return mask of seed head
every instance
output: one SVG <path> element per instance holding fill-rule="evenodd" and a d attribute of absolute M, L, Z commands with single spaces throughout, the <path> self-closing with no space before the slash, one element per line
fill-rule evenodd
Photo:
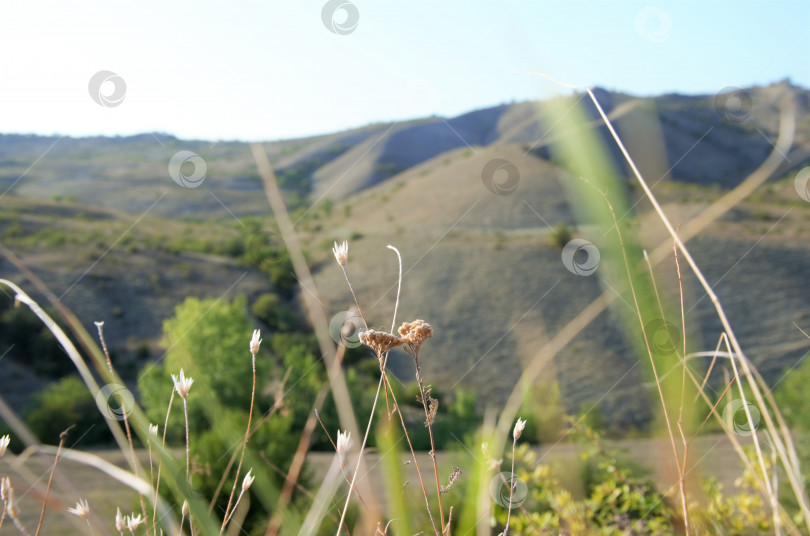
<path fill-rule="evenodd" d="M 148 426 L 149 432 L 150 434 L 156 436 L 158 435 L 158 425 L 153 424 L 149 424 L 149 428 Z"/>
<path fill-rule="evenodd" d="M 11 519 L 17 520 L 19 516 L 19 510 L 16 506 L 16 503 L 14 497 L 14 492 L 13 488 L 9 484 L 6 493 L 5 502 L 6 500 L 6 511 Z M 7 477 L 5 481 L 8 481 Z"/>
<path fill-rule="evenodd" d="M 344 268 L 347 262 L 348 250 L 348 245 L 346 241 L 343 241 L 343 243 L 339 245 L 335 241 L 332 251 L 338 264 Z"/>
<path fill-rule="evenodd" d="M 433 332 L 432 327 L 428 323 L 421 319 L 417 319 L 412 322 L 407 322 L 403 323 L 398 330 L 400 336 L 405 343 L 417 349 L 426 340 L 432 336 Z"/>
<path fill-rule="evenodd" d="M 9 494 L 9 490 L 11 490 L 11 485 L 9 477 L 3 477 L 0 481 L 0 497 L 4 502 L 8 500 Z"/>
<path fill-rule="evenodd" d="M 190 507 L 187 500 L 184 500 L 183 504 L 181 508 L 181 512 L 183 516 L 187 516 L 189 515 Z"/>
<path fill-rule="evenodd" d="M 252 484 L 255 478 L 252 474 L 252 469 L 250 469 L 246 475 L 244 477 L 242 484 L 242 492 L 247 491 Z"/>
<path fill-rule="evenodd" d="M 126 517 L 126 522 L 128 530 L 133 534 L 134 534 L 138 526 L 144 522 L 140 514 L 136 516 L 134 515 Z"/>
<path fill-rule="evenodd" d="M 10 434 L 9 436 L 8 434 L 1 437 L 0 438 L 0 457 L 3 457 L 10 442 Z"/>
<path fill-rule="evenodd" d="M 522 420 L 518 418 L 513 431 L 513 436 L 515 440 L 519 439 L 524 429 L 526 424 L 526 420 Z"/>
<path fill-rule="evenodd" d="M 126 526 L 124 518 L 121 513 L 120 508 L 121 507 L 118 507 L 116 512 L 115 521 L 115 526 L 117 531 L 122 532 L 126 527 Z"/>
<path fill-rule="evenodd" d="M 350 449 L 352 444 L 350 437 L 350 432 L 343 432 L 338 429 L 337 436 L 336 449 L 337 453 L 341 460 L 345 458 L 346 455 Z"/>
<path fill-rule="evenodd" d="M 88 520 L 90 512 L 89 506 L 86 499 L 80 499 L 76 504 L 75 508 L 69 508 L 67 511 L 83 519 Z"/>
<path fill-rule="evenodd" d="M 262 341 L 260 338 L 260 330 L 257 329 L 253 331 L 252 338 L 250 342 L 250 350 L 251 354 L 256 355 L 258 352 Z"/>
<path fill-rule="evenodd" d="M 171 375 L 174 385 L 175 389 L 177 393 L 181 398 L 186 399 L 188 395 L 190 389 L 194 381 L 191 377 L 187 378 L 184 375 L 183 369 L 180 370 L 179 378 L 174 375 Z"/>
<path fill-rule="evenodd" d="M 360 333 L 359 338 L 361 343 L 371 348 L 379 355 L 383 354 L 393 348 L 402 345 L 404 341 L 394 335 L 384 332 L 371 329 L 370 330 Z"/>

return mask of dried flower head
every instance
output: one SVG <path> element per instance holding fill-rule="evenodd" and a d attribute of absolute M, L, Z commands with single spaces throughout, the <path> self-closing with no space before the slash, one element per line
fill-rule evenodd
<path fill-rule="evenodd" d="M 12 520 L 17 520 L 19 517 L 19 510 L 16 506 L 16 503 L 14 497 L 14 492 L 13 488 L 9 484 L 6 493 L 6 511 Z"/>
<path fill-rule="evenodd" d="M 346 455 L 350 449 L 352 444 L 350 437 L 350 432 L 343 432 L 338 429 L 337 436 L 336 449 L 337 453 L 341 459 L 344 459 Z"/>
<path fill-rule="evenodd" d="M 402 345 L 404 341 L 400 338 L 386 332 L 370 329 L 370 330 L 360 333 L 359 338 L 361 343 L 371 348 L 379 355 L 386 353 L 392 348 Z"/>
<path fill-rule="evenodd" d="M 343 241 L 343 243 L 339 245 L 335 241 L 332 251 L 338 264 L 344 268 L 347 262 L 348 252 L 348 245 L 346 241 Z"/>
<path fill-rule="evenodd" d="M 171 376 L 174 383 L 175 389 L 177 393 L 181 398 L 186 399 L 188 395 L 190 389 L 194 381 L 192 378 L 185 378 L 183 369 L 180 370 L 179 378 L 172 374 Z"/>
<path fill-rule="evenodd" d="M 126 522 L 128 530 L 133 534 L 134 534 L 138 526 L 144 522 L 140 514 L 136 516 L 134 514 L 126 517 Z"/>
<path fill-rule="evenodd" d="M 11 485 L 9 477 L 3 477 L 0 481 L 0 497 L 4 502 L 8 500 L 9 492 Z"/>
<path fill-rule="evenodd" d="M 252 338 L 250 342 L 250 350 L 251 354 L 255 355 L 259 352 L 260 344 L 263 341 L 260 338 L 260 330 L 256 329 L 253 333 Z"/>
<path fill-rule="evenodd" d="M 88 520 L 90 512 L 89 506 L 86 499 L 80 499 L 76 504 L 75 508 L 69 508 L 67 511 L 83 519 Z"/>
<path fill-rule="evenodd" d="M 9 436 L 8 434 L 1 437 L 0 438 L 0 457 L 3 457 L 9 445 L 10 441 L 10 434 Z"/>
<path fill-rule="evenodd" d="M 148 428 L 151 435 L 157 436 L 159 430 L 158 425 L 154 424 L 149 424 L 149 426 Z"/>
<path fill-rule="evenodd" d="M 406 322 L 401 325 L 398 331 L 403 341 L 416 349 L 426 340 L 431 337 L 433 333 L 432 328 L 428 323 L 421 319 L 417 319 L 412 322 Z"/>
<path fill-rule="evenodd" d="M 524 429 L 526 424 L 526 420 L 522 420 L 518 418 L 513 431 L 513 436 L 515 440 L 519 439 Z"/>
<path fill-rule="evenodd" d="M 121 513 L 120 508 L 121 507 L 118 507 L 116 512 L 115 521 L 115 526 L 117 531 L 122 532 L 126 527 L 126 526 L 124 518 Z"/>
<path fill-rule="evenodd" d="M 447 493 L 452 487 L 458 479 L 461 476 L 462 472 L 459 467 L 454 466 L 451 474 L 449 477 L 449 482 L 447 486 L 442 486 L 439 493 L 443 494 Z"/>
<path fill-rule="evenodd" d="M 253 482 L 255 478 L 252 474 L 252 467 L 245 476 L 244 476 L 242 484 L 242 492 L 246 491 L 249 489 Z"/>

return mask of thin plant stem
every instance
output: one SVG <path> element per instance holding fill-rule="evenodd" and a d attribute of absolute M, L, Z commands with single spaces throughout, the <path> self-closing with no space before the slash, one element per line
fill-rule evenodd
<path fill-rule="evenodd" d="M 360 316 L 363 321 L 365 329 L 368 330 L 368 324 L 365 318 L 356 296 L 353 288 L 349 279 L 345 266 L 341 266 L 343 273 L 348 285 L 356 306 L 358 310 Z"/>
<path fill-rule="evenodd" d="M 431 450 L 430 454 L 433 462 L 435 480 L 441 523 L 441 533 L 444 534 L 445 528 L 441 487 L 437 462 L 437 457 L 432 426 L 433 422 L 433 418 L 428 407 L 428 396 L 425 389 L 418 360 L 419 348 L 414 346 L 413 355 L 415 366 L 417 382 L 420 390 L 420 396 L 424 410 L 431 446 Z"/>
<path fill-rule="evenodd" d="M 224 519 L 220 531 L 221 534 L 230 519 L 229 513 L 236 487 L 237 486 L 247 444 L 250 434 L 255 395 L 256 379 L 255 354 L 251 353 L 252 371 L 252 385 L 251 398 L 248 421 L 247 425 L 239 462 L 236 471 L 234 479 L 234 483 L 225 512 Z M 241 492 L 239 497 L 241 499 Z M 236 507 L 234 504 L 234 511 Z"/>
<path fill-rule="evenodd" d="M 432 514 L 426 489 L 419 464 L 407 430 L 407 428 L 394 393 L 393 389 L 387 376 L 387 372 L 383 371 L 382 377 L 385 381 L 386 386 L 392 397 L 393 404 L 400 419 L 402 428 L 411 453 L 420 483 L 421 489 L 425 498 L 426 508 L 435 534 L 439 534 Z"/>
<path fill-rule="evenodd" d="M 391 332 L 393 335 L 396 324 L 396 318 L 400 299 L 400 295 L 402 280 L 402 262 L 401 255 L 398 249 L 391 245 L 386 246 L 395 252 L 398 258 L 399 273 L 398 280 L 398 285 L 395 304 L 393 315 L 392 325 Z"/>
<path fill-rule="evenodd" d="M 229 514 L 226 518 L 225 523 L 226 524 L 228 523 L 233 516 L 236 511 L 238 506 L 245 491 L 243 488 L 238 496 Z"/>
<path fill-rule="evenodd" d="M 679 476 L 682 503 L 687 536 L 689 536 L 689 530 L 687 500 L 683 481 L 684 469 L 678 451 L 662 385 L 661 379 L 658 373 L 655 361 L 635 288 L 626 249 L 614 210 L 605 192 L 598 191 L 587 179 L 581 178 L 584 182 L 599 192 L 603 197 L 608 207 L 615 226 L 626 274 L 645 345 L 650 362 L 660 400 L 676 466 Z"/>
<path fill-rule="evenodd" d="M 186 482 L 190 484 L 190 453 L 189 430 L 189 424 L 187 406 L 187 399 L 183 397 L 184 416 L 185 424 L 186 462 Z"/>
<path fill-rule="evenodd" d="M 514 475 L 516 446 L 517 438 L 513 435 L 512 455 L 511 470 L 511 478 L 509 483 L 510 493 L 509 505 L 508 507 L 506 525 L 502 535 L 507 536 L 509 531 L 509 526 L 511 517 L 512 505 L 514 490 L 515 486 L 514 481 Z"/>
<path fill-rule="evenodd" d="M 351 490 L 355 484 L 356 477 L 358 473 L 366 443 L 369 435 L 375 411 L 383 381 L 385 376 L 381 375 L 375 395 L 363 440 L 358 454 L 358 458 L 350 485 L 350 490 L 347 496 L 342 512 L 336 534 L 340 534 L 345 518 L 350 500 L 352 495 Z"/>
<path fill-rule="evenodd" d="M 357 487 L 352 485 L 346 466 L 343 460 L 341 460 L 341 467 L 345 480 L 351 487 L 351 491 L 355 493 L 363 506 L 368 513 L 369 510 Z M 317 410 L 315 410 L 314 414 L 317 420 L 336 452 L 337 452 L 337 447 L 330 434 L 324 425 Z"/>
<path fill-rule="evenodd" d="M 122 405 L 122 414 L 127 440 L 129 446 L 132 463 L 133 471 L 136 477 L 139 476 L 139 471 L 135 453 L 131 430 L 128 417 L 128 411 Z M 100 342 L 107 364 L 110 374 L 114 373 L 113 367 L 103 332 L 103 327 L 104 321 L 100 322 L 95 322 L 98 332 Z M 142 494 L 139 494 L 139 500 L 144 520 L 148 517 L 144 498 Z"/>
<path fill-rule="evenodd" d="M 46 491 L 38 523 L 35 534 L 35 536 L 39 536 L 42 527 L 51 489 L 52 487 L 53 479 L 56 468 L 62 449 L 67 438 L 67 432 L 72 426 L 60 433 L 60 440 L 48 480 Z"/>
<path fill-rule="evenodd" d="M 158 465 L 157 477 L 154 489 L 153 512 L 153 535 L 158 536 L 156 525 L 156 517 L 157 500 L 161 478 L 162 458 Z M 168 423 L 176 389 L 172 388 L 167 408 L 166 418 L 165 416 L 162 438 L 162 446 L 165 446 Z"/>
<path fill-rule="evenodd" d="M 591 89 L 586 90 L 597 110 L 632 170 L 663 224 L 664 224 L 712 302 L 736 354 L 744 355 L 740 345 L 716 294 L 693 259 L 690 253 L 678 236 L 666 215 L 644 179 Z M 802 509 L 806 521 L 810 523 L 810 511 L 804 501 L 804 491 L 799 487 L 797 482 L 792 482 L 796 496 Z M 752 436 L 760 467 L 764 475 L 767 475 L 764 458 L 758 436 L 754 428 Z M 745 411 L 749 424 L 753 423 L 748 404 L 742 386 L 738 384 Z M 760 407 L 766 407 L 760 391 L 754 382 L 749 382 L 752 386 L 752 391 Z M 764 478 L 766 491 L 773 502 L 774 496 L 769 479 Z M 740 359 L 741 365 L 747 377 L 751 379 L 751 373 L 746 360 Z M 769 411 L 761 412 L 766 420 L 769 428 L 773 428 Z M 740 376 L 735 359 L 731 359 L 731 363 L 735 376 Z"/>
<path fill-rule="evenodd" d="M 284 387 L 292 369 L 288 368 L 280 383 L 277 393 L 281 393 L 281 396 L 277 395 L 276 401 L 269 411 L 257 421 L 249 433 L 249 438 L 253 436 L 260 426 L 271 419 L 280 408 L 284 397 Z M 209 513 L 211 512 L 221 491 L 233 465 L 236 461 L 237 451 L 234 451 L 220 479 L 209 504 Z"/>

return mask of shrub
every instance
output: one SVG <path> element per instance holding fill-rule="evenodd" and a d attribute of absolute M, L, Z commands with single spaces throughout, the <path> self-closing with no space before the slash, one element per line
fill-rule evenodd
<path fill-rule="evenodd" d="M 109 443 L 112 438 L 104 418 L 100 412 L 94 398 L 80 378 L 74 376 L 70 376 L 57 381 L 35 396 L 32 407 L 26 412 L 25 421 L 41 441 L 48 444 L 58 443 L 60 433 L 75 424 L 75 431 L 70 435 L 85 444 Z"/>
<path fill-rule="evenodd" d="M 549 238 L 552 246 L 561 249 L 572 239 L 572 232 L 568 225 L 562 222 L 555 225 Z"/>
<path fill-rule="evenodd" d="M 264 293 L 257 298 L 251 306 L 251 313 L 258 319 L 264 323 L 274 332 L 284 332 L 296 330 L 297 325 L 297 320 L 295 314 L 283 304 L 279 296 L 273 293 Z"/>

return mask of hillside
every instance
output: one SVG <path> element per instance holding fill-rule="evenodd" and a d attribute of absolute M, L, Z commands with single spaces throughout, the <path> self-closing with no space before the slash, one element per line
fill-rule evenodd
<path fill-rule="evenodd" d="M 566 270 L 552 241 L 552 227 L 562 223 L 597 242 L 573 216 L 566 181 L 572 180 L 551 158 L 550 146 L 562 133 L 549 124 L 543 103 L 525 102 L 497 106 L 451 118 L 427 118 L 401 123 L 379 124 L 321 136 L 265 143 L 311 259 L 321 298 L 330 316 L 348 308 L 352 300 L 328 250 L 333 240 L 351 239 L 349 272 L 368 319 L 377 329 L 391 324 L 397 269 L 394 256 L 385 246 L 393 243 L 403 254 L 404 277 L 399 320 L 423 318 L 433 325 L 436 334 L 424 351 L 424 371 L 429 383 L 447 392 L 460 387 L 476 390 L 481 405 L 500 405 L 537 349 L 605 289 L 597 277 L 579 277 Z M 158 133 L 122 138 L 66 138 L 0 134 L 0 238 L 40 275 L 88 327 L 102 318 L 117 354 L 139 366 L 162 355 L 158 344 L 162 323 L 186 296 L 258 295 L 270 286 L 264 275 L 227 254 L 227 246 L 253 220 L 269 229 L 271 216 L 248 146 L 241 142 L 182 140 Z M 810 267 L 809 205 L 796 195 L 791 177 L 810 162 L 810 91 L 784 83 L 746 89 L 753 105 L 739 118 L 718 104 L 714 95 L 641 98 L 597 90 L 597 95 L 675 222 L 687 221 L 746 177 L 770 153 L 778 129 L 778 100 L 790 96 L 798 105 L 796 141 L 777 177 L 689 244 L 724 303 L 744 347 L 770 382 L 803 357 L 810 344 L 793 325 L 810 325 L 810 291 L 802 280 Z M 642 427 L 651 412 L 637 386 L 645 380 L 617 326 L 613 308 L 599 316 L 545 371 L 546 380 L 559 380 L 569 410 L 598 401 L 610 422 L 622 427 Z M 685 278 L 687 296 L 697 302 L 686 318 L 694 346 L 713 349 L 720 332 L 708 299 L 699 300 L 695 281 Z M 43 382 L 18 360 L 1 363 L 0 389 L 19 409 Z M 180 188 L 169 178 L 168 162 L 180 150 L 194 151 L 204 159 L 208 172 L 199 188 Z M 664 238 L 643 200 L 636 208 L 644 244 L 651 249 Z M 598 131 L 621 171 L 626 168 L 586 99 L 581 101 Z M 510 184 L 504 167 L 486 182 L 486 166 L 500 158 L 518 173 Z M 410 380 L 408 356 L 397 354 L 391 365 L 406 382 Z M 670 263 L 659 273 L 663 287 L 676 291 L 677 279 Z M 0 258 L 0 276 L 22 281 L 8 262 Z M 136 361 L 137 348 L 145 344 L 150 352 Z M 629 195 L 638 199 L 638 191 L 628 184 Z"/>

